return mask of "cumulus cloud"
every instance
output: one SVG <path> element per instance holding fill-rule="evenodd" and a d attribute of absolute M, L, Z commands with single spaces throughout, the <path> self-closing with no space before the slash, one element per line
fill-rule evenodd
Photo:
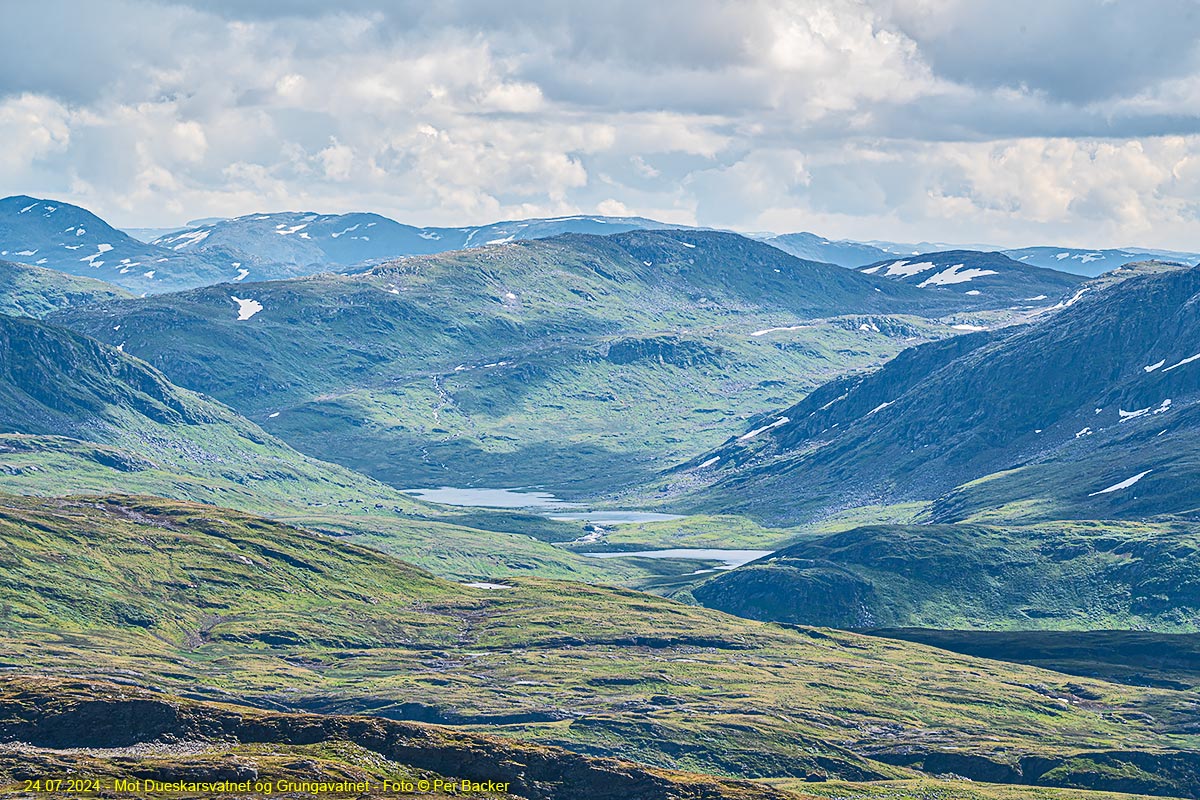
<path fill-rule="evenodd" d="M 1162 0 L 1151 14 L 1131 0 L 782 0 L 615 0 L 602 4 L 388 0 L 255 2 L 160 0 L 43 1 L 9 8 L 5 27 L 23 32 L 0 51 L 0 176 L 12 190 L 77 201 L 124 225 L 174 224 L 186 218 L 279 209 L 372 210 L 419 224 L 461 224 L 537 214 L 626 213 L 708 225 L 816 231 L 836 236 L 1100 245 L 1137 242 L 1188 248 L 1200 232 L 1195 196 L 1200 142 L 1200 11 L 1191 0 Z"/>

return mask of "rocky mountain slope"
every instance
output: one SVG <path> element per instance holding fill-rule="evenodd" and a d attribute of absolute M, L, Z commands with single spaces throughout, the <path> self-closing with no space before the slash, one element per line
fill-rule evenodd
<path fill-rule="evenodd" d="M 628 762 L 584 756 L 561 749 L 419 723 L 403 722 L 377 717 L 291 714 L 199 702 L 111 683 L 18 676 L 0 679 L 0 737 L 26 743 L 0 757 L 0 772 L 10 784 L 23 785 L 22 775 L 38 775 L 39 784 L 59 780 L 41 775 L 71 775 L 81 790 L 117 791 L 117 780 L 144 786 L 149 781 L 182 783 L 172 797 L 207 798 L 227 791 L 290 796 L 313 790 L 338 794 L 356 793 L 385 798 L 421 796 L 437 800 L 466 795 L 479 798 L 533 800 L 569 800 L 584 792 L 590 797 L 615 800 L 803 800 L 800 796 L 744 781 L 641 767 Z"/>
<path fill-rule="evenodd" d="M 816 390 L 798 405 L 751 420 L 755 435 L 742 434 L 712 454 L 692 461 L 691 468 L 710 460 L 719 482 L 708 502 L 739 507 L 771 518 L 796 520 L 851 505 L 934 499 L 961 485 L 959 492 L 940 502 L 939 521 L 964 519 L 984 509 L 1024 503 L 1026 515 L 1041 518 L 1099 518 L 1194 512 L 1200 504 L 1195 490 L 1200 468 L 1194 456 L 1200 381 L 1195 343 L 1200 340 L 1200 269 L 1175 269 L 1082 288 L 1068 307 L 1027 326 L 917 347 L 872 373 L 842 379 Z"/>

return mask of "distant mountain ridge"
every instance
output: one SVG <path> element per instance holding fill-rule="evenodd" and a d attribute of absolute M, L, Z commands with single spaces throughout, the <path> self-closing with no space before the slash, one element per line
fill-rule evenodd
<path fill-rule="evenodd" d="M 855 268 L 888 258 L 892 253 L 874 245 L 848 240 L 833 241 L 808 232 L 764 236 L 762 241 L 800 258 L 836 264 L 843 267 Z"/>
<path fill-rule="evenodd" d="M 237 270 L 229 262 L 197 255 L 175 252 L 142 242 L 114 228 L 87 210 L 71 204 L 19 195 L 0 199 L 0 258 L 55 269 L 69 274 L 102 280 L 137 293 L 154 293 L 229 280 L 235 277 Z"/>
<path fill-rule="evenodd" d="M 635 230 L 688 228 L 637 217 L 573 216 L 500 222 L 484 226 L 449 228 L 413 227 L 374 213 L 320 214 L 309 212 L 286 212 L 247 215 L 177 231 L 153 240 L 155 245 L 178 252 L 199 253 L 241 260 L 251 280 L 263 277 L 254 274 L 256 265 L 281 264 L 303 267 L 318 266 L 332 268 L 363 267 L 398 257 L 435 254 L 454 250 L 576 233 L 607 235 Z"/>
<path fill-rule="evenodd" d="M 602 235 L 640 230 L 714 230 L 633 216 L 623 217 L 584 214 L 503 221 L 481 226 L 427 227 L 408 225 L 375 213 L 322 214 L 313 212 L 254 213 L 235 218 L 209 217 L 177 227 L 116 229 L 85 209 L 65 202 L 18 195 L 0 199 L 0 257 L 104 280 L 137 293 L 156 293 L 218 283 L 296 277 L 324 271 L 363 269 L 390 259 L 575 233 Z M 1026 265 L 1089 276 L 1140 260 L 1164 260 L 1191 265 L 1200 262 L 1200 254 L 1142 248 L 1088 250 L 1079 248 L 1039 247 L 1008 249 L 923 242 L 912 244 L 879 241 L 831 240 L 809 232 L 746 234 L 800 258 L 856 269 L 886 260 L 954 249 L 1002 253 Z"/>
<path fill-rule="evenodd" d="M 959 250 L 923 254 L 900 259 L 891 258 L 858 268 L 859 272 L 902 282 L 922 288 L 959 293 L 993 305 L 998 300 L 1008 304 L 1032 306 L 1052 304 L 1079 286 L 1085 279 L 1081 276 L 1055 270 L 1032 266 L 1014 260 L 1001 253 Z"/>
<path fill-rule="evenodd" d="M 1069 272 L 1090 277 L 1094 277 L 1129 263 L 1152 260 L 1172 262 L 1189 266 L 1200 264 L 1200 253 L 1143 248 L 1089 249 L 1041 246 L 1002 250 L 1004 254 L 1017 261 L 1035 266 Z"/>

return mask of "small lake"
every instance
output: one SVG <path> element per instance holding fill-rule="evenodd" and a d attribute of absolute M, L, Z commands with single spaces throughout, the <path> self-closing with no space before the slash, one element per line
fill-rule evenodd
<path fill-rule="evenodd" d="M 625 524 L 667 521 L 684 518 L 679 515 L 640 511 L 617 510 L 575 511 L 569 510 L 587 508 L 586 504 L 565 501 L 548 492 L 516 488 L 510 489 L 466 488 L 444 486 L 434 489 L 407 489 L 402 491 L 424 500 L 446 505 L 504 509 L 518 509 L 563 512 L 546 515 L 557 521 L 580 521 L 598 524 Z"/>
<path fill-rule="evenodd" d="M 549 492 L 513 489 L 463 488 L 445 486 L 435 489 L 408 489 L 402 490 L 423 500 L 448 505 L 511 509 L 543 508 L 558 509 L 583 508 L 584 504 L 563 501 Z"/>
<path fill-rule="evenodd" d="M 598 558 L 640 557 L 647 558 L 680 559 L 715 561 L 723 562 L 725 569 L 731 569 L 769 555 L 774 551 L 713 549 L 693 549 L 679 548 L 661 550 L 594 553 L 582 553 L 581 555 Z"/>
<path fill-rule="evenodd" d="M 553 514 L 549 518 L 556 521 L 583 521 L 598 524 L 624 524 L 669 521 L 685 518 L 681 515 L 636 511 L 614 511 L 601 510 L 592 512 L 575 512 L 563 514 Z"/>

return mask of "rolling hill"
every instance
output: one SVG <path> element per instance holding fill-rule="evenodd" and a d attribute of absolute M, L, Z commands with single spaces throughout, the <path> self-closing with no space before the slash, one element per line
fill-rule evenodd
<path fill-rule="evenodd" d="M 226 407 L 202 395 L 176 387 L 143 362 L 78 334 L 30 319 L 0 317 L 0 491 L 34 495 L 99 494 L 134 491 L 252 511 L 286 519 L 345 539 L 358 539 L 416 560 L 442 573 L 470 580 L 529 574 L 613 581 L 629 575 L 618 567 L 583 558 L 533 538 L 556 540 L 576 538 L 584 533 L 580 524 L 557 523 L 530 515 L 443 508 L 423 503 L 358 473 L 302 455 Z"/>
<path fill-rule="evenodd" d="M 808 232 L 800 232 L 766 236 L 761 240 L 799 258 L 836 264 L 843 267 L 854 268 L 878 262 L 889 257 L 889 252 L 873 245 L 847 240 L 830 240 Z"/>
<path fill-rule="evenodd" d="M 0 260 L 0 315 L 42 317 L 53 311 L 88 303 L 129 298 L 131 294 L 113 285 L 91 278 L 75 276 L 55 270 Z"/>
<path fill-rule="evenodd" d="M 1184 523 L 1056 522 L 1022 526 L 942 525 L 890 525 L 866 526 L 835 534 L 805 538 L 758 561 L 714 577 L 691 591 L 703 605 L 756 619 L 847 628 L 906 627 L 951 629 L 1150 630 L 1173 632 L 1200 632 L 1200 541 L 1193 525 Z"/>
<path fill-rule="evenodd" d="M 54 321 L 124 348 L 163 371 L 173 382 L 217 397 L 308 454 L 348 466 L 401 488 L 444 485 L 501 487 L 545 485 L 570 493 L 613 489 L 613 476 L 630 483 L 652 475 L 665 464 L 717 444 L 763 408 L 788 402 L 825 378 L 880 362 L 913 342 L 955 335 L 951 325 L 924 317 L 949 312 L 962 303 L 957 295 L 941 295 L 826 264 L 806 262 L 738 235 L 698 231 L 639 231 L 604 237 L 573 235 L 390 262 L 366 273 L 208 288 L 63 312 Z"/>
<path fill-rule="evenodd" d="M 732 777 L 875 780 L 947 773 L 1000 782 L 1175 794 L 1194 794 L 1197 735 L 1189 692 L 1131 687 L 850 633 L 767 625 L 624 590 L 533 579 L 506 580 L 502 588 L 477 588 L 444 581 L 383 555 L 237 512 L 152 498 L 120 497 L 72 499 L 0 498 L 0 620 L 7 656 L 25 672 L 69 680 L 60 699 L 32 716 L 8 681 L 3 697 L 7 730 L 39 731 L 46 745 L 124 746 L 171 729 L 197 712 L 189 702 L 168 710 L 147 704 L 134 716 L 109 714 L 103 726 L 49 725 L 36 720 L 111 703 L 86 683 L 119 675 L 125 684 L 201 699 L 285 711 L 370 714 L 395 720 L 449 724 L 475 733 L 495 731 L 588 755 Z M 305 716 L 295 723 L 310 732 L 301 743 L 321 742 L 344 724 L 340 718 Z M 262 721 L 242 728 L 263 732 L 269 716 L 227 707 L 229 714 Z M 450 733 L 429 729 L 424 736 L 435 744 Z M 119 724 L 136 719 L 134 733 Z"/>

